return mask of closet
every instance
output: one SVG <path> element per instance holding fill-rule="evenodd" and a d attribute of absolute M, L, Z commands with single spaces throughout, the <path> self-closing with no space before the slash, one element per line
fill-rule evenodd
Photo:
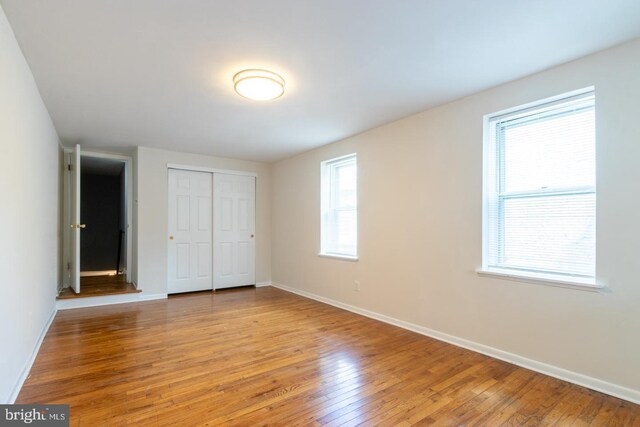
<path fill-rule="evenodd" d="M 168 168 L 168 293 L 179 293 L 251 285 L 255 285 L 255 175 L 231 172 L 227 173 Z"/>

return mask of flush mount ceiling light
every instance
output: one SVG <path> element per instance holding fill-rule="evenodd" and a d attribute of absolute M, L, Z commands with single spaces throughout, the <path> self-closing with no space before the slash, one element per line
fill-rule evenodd
<path fill-rule="evenodd" d="M 281 96 L 284 92 L 285 83 L 283 78 L 277 74 L 267 70 L 257 69 L 249 69 L 238 72 L 233 78 L 234 88 L 239 95 L 252 100 L 263 101 L 275 99 Z"/>

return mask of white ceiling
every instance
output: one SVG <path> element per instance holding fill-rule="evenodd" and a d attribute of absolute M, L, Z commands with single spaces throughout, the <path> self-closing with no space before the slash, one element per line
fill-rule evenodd
<path fill-rule="evenodd" d="M 446 102 L 640 36 L 640 0 L 246 0 L 224 1 L 202 0 L 0 0 L 32 70 L 60 137 L 67 143 L 81 142 L 85 147 L 104 148 L 147 146 L 254 160 L 273 161 L 322 145 Z M 269 103 L 253 103 L 234 94 L 231 82 L 233 74 L 241 69 L 259 67 L 280 73 L 288 81 L 285 96 Z"/>

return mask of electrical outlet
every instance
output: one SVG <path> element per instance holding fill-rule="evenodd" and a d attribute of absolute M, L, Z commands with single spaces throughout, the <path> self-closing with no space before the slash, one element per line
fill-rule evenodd
<path fill-rule="evenodd" d="M 359 292 L 360 290 L 360 282 L 357 280 L 355 280 L 354 283 L 354 291 L 355 291 Z"/>

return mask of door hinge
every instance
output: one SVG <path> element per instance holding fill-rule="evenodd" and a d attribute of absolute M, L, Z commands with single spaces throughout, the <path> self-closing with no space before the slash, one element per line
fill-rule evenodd
<path fill-rule="evenodd" d="M 68 164 L 67 166 L 69 172 L 70 170 L 71 172 L 72 168 L 71 164 Z"/>
<path fill-rule="evenodd" d="M 69 261 L 67 264 L 67 270 L 70 270 L 71 268 L 71 264 Z"/>

